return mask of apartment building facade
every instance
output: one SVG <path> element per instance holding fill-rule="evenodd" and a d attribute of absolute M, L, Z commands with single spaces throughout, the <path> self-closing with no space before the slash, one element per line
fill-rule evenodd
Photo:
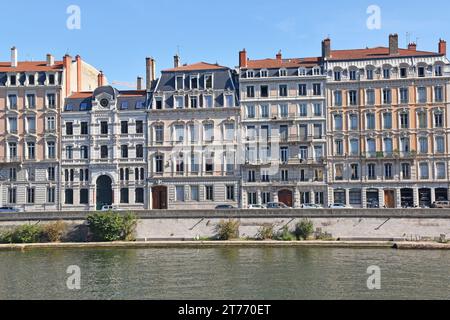
<path fill-rule="evenodd" d="M 120 91 L 110 86 L 104 86 L 103 74 L 99 74 L 98 87 L 94 92 L 78 92 L 67 98 L 61 116 L 61 138 L 62 144 L 61 167 L 62 171 L 61 184 L 62 210 L 94 211 L 99 210 L 105 205 L 114 205 L 123 209 L 136 210 L 142 210 L 147 208 L 148 199 L 146 194 L 147 186 L 147 155 L 146 151 L 147 139 L 147 90 Z"/>
<path fill-rule="evenodd" d="M 64 56 L 62 61 L 56 61 L 52 55 L 48 54 L 45 61 L 19 61 L 17 48 L 11 48 L 11 60 L 7 62 L 0 62 L 0 133 L 0 200 L 0 205 L 7 206 L 13 206 L 28 211 L 59 210 L 59 188 L 60 168 L 59 164 L 60 144 L 59 134 L 60 118 L 60 110 L 66 96 L 75 91 L 89 88 L 94 84 L 93 79 L 98 71 L 86 63 L 78 56 L 74 59 L 68 55 Z"/>
<path fill-rule="evenodd" d="M 341 203 L 364 208 L 378 206 L 391 208 L 421 206 L 427 207 L 437 200 L 449 200 L 449 125 L 448 98 L 450 74 L 450 66 L 446 54 L 446 43 L 441 39 L 437 52 L 418 51 L 416 44 L 412 43 L 405 49 L 399 48 L 397 35 L 389 35 L 389 47 L 383 47 L 352 50 L 332 50 L 330 38 L 322 42 L 322 56 L 327 78 L 328 123 L 327 128 L 328 152 L 328 202 Z"/>
<path fill-rule="evenodd" d="M 236 74 L 233 70 L 219 65 L 202 62 L 189 65 L 181 65 L 179 56 L 174 56 L 174 68 L 162 71 L 161 77 L 150 91 L 148 155 L 149 165 L 149 185 L 150 209 L 213 209 L 219 204 L 240 205 L 239 188 L 240 176 L 238 164 L 238 128 L 240 121 L 240 114 Z M 148 70 L 154 70 L 153 61 L 149 62 Z"/>
<path fill-rule="evenodd" d="M 247 58 L 247 53 L 244 49 L 239 56 L 239 74 L 241 105 L 241 124 L 244 135 L 243 147 L 245 151 L 245 161 L 241 164 L 242 192 L 241 201 L 244 208 L 254 205 L 266 204 L 270 202 L 282 202 L 291 207 L 299 207 L 303 204 L 313 203 L 327 206 L 328 199 L 326 181 L 326 121 L 325 78 L 319 58 L 283 59 L 282 54 L 278 53 L 275 59 L 251 60 Z"/>

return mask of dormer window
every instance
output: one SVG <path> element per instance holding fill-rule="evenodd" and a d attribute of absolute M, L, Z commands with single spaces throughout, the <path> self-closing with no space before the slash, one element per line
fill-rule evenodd
<path fill-rule="evenodd" d="M 252 70 L 248 70 L 247 73 L 247 78 L 254 78 L 255 76 L 255 72 Z"/>
<path fill-rule="evenodd" d="M 334 80 L 337 81 L 341 81 L 341 71 L 335 71 L 334 74 Z"/>
<path fill-rule="evenodd" d="M 128 101 L 122 101 L 121 106 L 121 110 L 128 110 L 129 106 Z"/>
<path fill-rule="evenodd" d="M 88 109 L 88 103 L 86 102 L 84 102 L 80 104 L 80 111 L 87 111 Z"/>
<path fill-rule="evenodd" d="M 48 81 L 49 85 L 55 85 L 55 76 L 54 74 L 50 74 L 48 77 Z"/>
<path fill-rule="evenodd" d="M 208 74 L 206 75 L 205 76 L 205 89 L 212 89 L 213 87 L 213 76 L 212 74 Z"/>
<path fill-rule="evenodd" d="M 35 76 L 33 75 L 29 75 L 28 78 L 28 85 L 32 86 L 35 85 Z"/>
<path fill-rule="evenodd" d="M 317 76 L 321 74 L 321 69 L 319 67 L 315 67 L 314 69 L 313 67 L 313 75 Z"/>
<path fill-rule="evenodd" d="M 183 90 L 184 88 L 184 77 L 182 76 L 177 76 L 176 79 L 176 90 Z"/>
<path fill-rule="evenodd" d="M 425 67 L 422 66 L 418 68 L 418 77 L 425 77 Z"/>
<path fill-rule="evenodd" d="M 67 104 L 65 107 L 65 111 L 73 111 L 73 105 L 71 104 Z"/>
<path fill-rule="evenodd" d="M 307 70 L 304 68 L 300 68 L 298 72 L 299 76 L 306 76 L 307 74 Z"/>
<path fill-rule="evenodd" d="M 191 90 L 194 89 L 198 89 L 199 87 L 198 76 L 191 76 L 190 82 Z"/>
<path fill-rule="evenodd" d="M 12 86 L 16 86 L 17 84 L 17 76 L 15 75 L 11 75 L 10 78 L 10 85 Z"/>
<path fill-rule="evenodd" d="M 435 76 L 442 76 L 443 74 L 442 70 L 442 66 L 440 65 L 436 65 L 435 68 Z"/>
<path fill-rule="evenodd" d="M 162 98 L 160 97 L 156 98 L 155 99 L 155 109 L 157 110 L 161 110 L 162 108 Z"/>
<path fill-rule="evenodd" d="M 267 78 L 268 76 L 268 70 L 261 70 L 260 76 L 262 77 L 260 78 Z"/>
<path fill-rule="evenodd" d="M 143 101 L 137 101 L 136 104 L 136 109 L 144 109 L 145 107 L 145 102 Z"/>
<path fill-rule="evenodd" d="M 184 107 L 184 97 L 182 96 L 176 96 L 175 98 L 174 96 L 175 102 L 175 107 L 176 109 L 180 109 Z"/>
<path fill-rule="evenodd" d="M 280 69 L 279 72 L 279 76 L 282 77 L 286 77 L 287 75 L 287 70 L 285 69 Z"/>

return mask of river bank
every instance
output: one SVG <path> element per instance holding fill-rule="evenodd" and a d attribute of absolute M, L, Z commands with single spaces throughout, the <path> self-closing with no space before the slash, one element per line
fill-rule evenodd
<path fill-rule="evenodd" d="M 309 248 L 314 247 L 321 248 L 349 248 L 353 249 L 362 248 L 366 249 L 375 248 L 406 250 L 450 250 L 450 244 L 444 244 L 432 242 L 413 242 L 365 241 L 149 241 L 147 242 L 140 241 L 136 242 L 117 242 L 95 243 L 49 243 L 27 244 L 4 244 L 0 245 L 0 251 L 11 251 L 9 250 L 23 251 L 37 249 L 110 249 L 118 248 L 119 249 L 148 249 L 171 248 L 200 249 L 225 247 L 236 248 L 278 248 L 291 248 L 302 247 Z"/>

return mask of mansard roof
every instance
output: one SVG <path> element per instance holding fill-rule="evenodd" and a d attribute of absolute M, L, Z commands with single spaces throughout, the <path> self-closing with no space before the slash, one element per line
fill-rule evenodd
<path fill-rule="evenodd" d="M 270 69 L 291 68 L 298 68 L 305 67 L 303 68 L 319 66 L 320 58 L 316 57 L 308 57 L 306 58 L 302 58 L 280 59 L 272 59 L 252 60 L 248 60 L 247 67 L 241 69 Z"/>
<path fill-rule="evenodd" d="M 343 50 L 331 50 L 331 57 L 326 60 L 331 61 L 357 60 L 378 59 L 389 58 L 402 57 L 437 57 L 443 55 L 435 52 L 420 51 L 408 49 L 399 49 L 398 54 L 390 55 L 388 47 L 376 47 L 374 48 L 357 49 Z"/>
<path fill-rule="evenodd" d="M 197 71 L 216 70 L 221 70 L 230 69 L 227 67 L 221 66 L 218 64 L 212 64 L 204 62 L 199 62 L 193 64 L 187 65 L 183 65 L 176 68 L 174 68 L 161 71 L 164 72 L 182 72 Z"/>

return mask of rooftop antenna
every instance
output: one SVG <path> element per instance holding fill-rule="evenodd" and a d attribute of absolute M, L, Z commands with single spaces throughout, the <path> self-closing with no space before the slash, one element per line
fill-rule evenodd
<path fill-rule="evenodd" d="M 411 41 L 411 36 L 409 32 L 406 32 L 406 43 L 407 41 L 406 46 L 407 48 L 408 46 L 411 42 L 410 39 Z"/>
<path fill-rule="evenodd" d="M 421 38 L 417 37 L 416 37 L 416 45 L 418 48 L 419 44 L 418 46 L 419 40 Z"/>

